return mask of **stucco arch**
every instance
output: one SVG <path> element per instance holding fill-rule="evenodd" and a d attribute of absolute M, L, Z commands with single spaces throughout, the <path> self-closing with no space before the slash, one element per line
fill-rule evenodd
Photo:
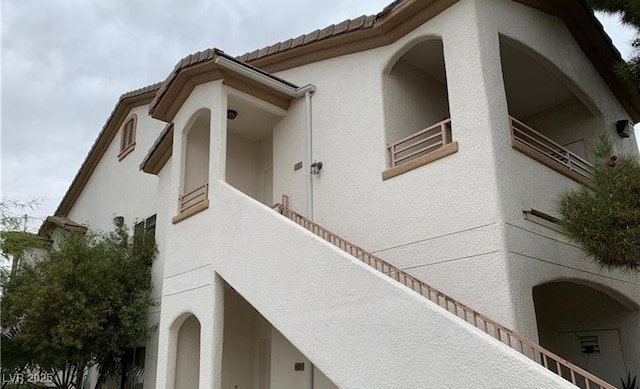
<path fill-rule="evenodd" d="M 391 167 L 396 166 L 398 162 L 407 163 L 420 158 L 436 150 L 453 141 L 443 41 L 440 36 L 428 35 L 412 39 L 393 55 L 382 75 L 382 79 L 386 144 L 391 146 L 387 158 Z"/>
<path fill-rule="evenodd" d="M 561 81 L 580 101 L 589 111 L 592 116 L 600 116 L 602 113 L 594 101 L 578 84 L 575 80 L 564 71 L 554 62 L 531 46 L 505 33 L 499 33 L 500 46 L 506 45 L 519 51 L 533 60 L 543 67 L 550 73 Z"/>
<path fill-rule="evenodd" d="M 633 366 L 637 366 L 639 337 L 640 317 L 637 305 L 616 291 L 591 281 L 570 278 L 556 280 L 535 286 L 532 291 L 538 329 L 538 336 L 541 345 L 582 368 L 610 382 L 617 382 Z M 557 367 L 550 366 L 551 370 L 557 371 Z"/>
<path fill-rule="evenodd" d="M 183 193 L 188 193 L 202 186 L 209 181 L 210 142 L 211 136 L 211 111 L 207 108 L 201 108 L 194 112 L 183 129 L 184 133 L 183 138 Z"/>
<path fill-rule="evenodd" d="M 185 320 L 192 316 L 196 318 L 196 320 L 200 321 L 195 313 L 191 311 L 182 311 L 181 313 L 177 314 L 171 323 L 169 327 L 170 331 L 176 331 L 181 327 Z"/>
<path fill-rule="evenodd" d="M 176 336 L 175 357 L 175 368 L 174 387 L 184 389 L 199 389 L 200 373 L 201 345 L 201 324 L 197 317 L 193 314 L 186 313 L 179 316 L 174 322 L 171 327 Z"/>
<path fill-rule="evenodd" d="M 441 41 L 444 47 L 444 41 L 441 36 L 433 34 L 415 37 L 408 41 L 395 52 L 391 56 L 387 61 L 383 69 L 383 74 L 389 74 L 400 59 L 408 52 L 418 45 L 425 42 L 437 40 Z"/>
<path fill-rule="evenodd" d="M 568 283 L 575 284 L 587 287 L 599 292 L 616 301 L 629 310 L 640 310 L 640 304 L 634 300 L 634 299 L 623 292 L 617 290 L 609 286 L 605 285 L 586 279 L 574 277 L 560 277 L 558 278 L 554 278 L 542 281 L 533 286 L 533 289 L 549 284 L 560 283 Z"/>
<path fill-rule="evenodd" d="M 209 115 L 209 119 L 211 114 L 210 108 L 202 107 L 197 109 L 191 114 L 191 115 L 182 129 L 182 133 L 185 135 L 189 135 L 188 134 L 192 129 L 197 120 L 201 118 L 202 115 Z M 210 118 L 209 121 L 210 123 Z"/>

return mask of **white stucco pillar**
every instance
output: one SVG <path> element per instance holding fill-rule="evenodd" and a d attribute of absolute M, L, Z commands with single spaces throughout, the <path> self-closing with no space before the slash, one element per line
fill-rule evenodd
<path fill-rule="evenodd" d="M 157 367 L 156 383 L 155 387 L 161 389 L 173 389 L 175 377 L 176 354 L 177 348 L 177 329 L 172 327 L 173 317 L 169 316 L 168 312 L 162 311 L 160 322 L 158 329 L 159 335 Z"/>
<path fill-rule="evenodd" d="M 222 385 L 222 357 L 224 314 L 224 282 L 217 274 L 213 274 L 214 279 L 212 284 L 208 291 L 207 297 L 209 309 L 202 312 L 201 331 L 201 349 L 200 372 L 200 389 L 221 389 Z"/>
<path fill-rule="evenodd" d="M 227 129 L 227 95 L 226 88 L 221 81 L 215 81 L 212 85 L 208 103 L 210 104 L 211 114 L 210 128 L 211 130 L 210 138 L 209 169 L 209 180 L 210 184 L 214 183 L 219 180 L 225 180 L 226 174 Z"/>
<path fill-rule="evenodd" d="M 451 19 L 456 23 L 451 23 L 443 36 L 444 51 L 452 126 L 454 139 L 459 142 L 459 154 L 463 154 L 474 174 L 485 178 L 483 198 L 483 202 L 476 205 L 483 208 L 487 217 L 485 223 L 495 223 L 501 227 L 503 218 L 500 200 L 500 186 L 498 174 L 499 157 L 498 143 L 509 145 L 508 117 L 506 97 L 503 84 L 499 47 L 499 37 L 497 31 L 483 19 L 481 11 L 483 0 L 468 0 L 460 2 L 449 10 Z M 484 313 L 510 327 L 514 322 L 507 269 L 507 256 L 503 231 L 496 239 L 500 250 L 484 257 L 482 268 L 492 268 L 490 280 L 474 280 L 474 271 L 469 271 L 465 282 L 478 291 L 472 305 L 483 307 Z"/>

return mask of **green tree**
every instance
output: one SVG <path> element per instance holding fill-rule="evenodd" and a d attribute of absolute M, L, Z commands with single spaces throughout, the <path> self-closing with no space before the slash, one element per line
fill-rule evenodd
<path fill-rule="evenodd" d="M 17 329 L 14 339 L 30 354 L 40 370 L 52 373 L 57 388 L 81 388 L 83 372 L 87 367 L 99 364 L 106 366 L 118 365 L 125 354 L 126 349 L 143 341 L 147 335 L 147 311 L 151 301 L 148 296 L 151 288 L 151 265 L 156 252 L 155 243 L 151 236 L 129 236 L 126 226 L 116 226 L 115 230 L 107 234 L 91 233 L 71 233 L 61 243 L 58 250 L 52 250 L 40 261 L 21 263 L 12 276 L 4 280 L 1 313 L 3 327 Z"/>
<path fill-rule="evenodd" d="M 9 277 L 9 269 L 14 269 L 27 250 L 33 247 L 42 247 L 43 241 L 35 235 L 27 232 L 28 224 L 33 218 L 27 214 L 41 203 L 37 198 L 27 201 L 21 201 L 3 198 L 0 202 L 0 256 L 2 263 L 0 269 L 0 281 Z M 1 364 L 0 372 L 3 378 L 2 383 L 2 388 L 9 387 L 11 377 L 18 377 L 29 369 L 35 366 L 34 357 L 23 348 L 20 339 L 15 338 L 18 332 L 17 327 L 3 327 L 0 336 Z M 29 387 L 26 385 L 14 385 L 14 387 Z"/>
<path fill-rule="evenodd" d="M 588 0 L 588 4 L 595 10 L 620 15 L 622 22 L 627 25 L 633 27 L 638 31 L 640 28 L 640 1 L 636 0 Z M 637 36 L 633 43 L 635 52 L 631 59 L 625 63 L 619 64 L 617 71 L 618 75 L 624 80 L 631 90 L 636 91 L 640 90 L 640 50 L 640 38 Z"/>
<path fill-rule="evenodd" d="M 632 156 L 615 156 L 613 152 L 612 139 L 606 134 L 602 132 L 599 136 L 599 143 L 595 151 L 596 161 L 592 170 L 592 188 L 585 188 L 569 191 L 560 196 L 558 203 L 558 210 L 561 216 L 561 224 L 571 239 L 580 245 L 586 253 L 602 267 L 619 269 L 636 272 L 640 271 L 640 161 Z"/>

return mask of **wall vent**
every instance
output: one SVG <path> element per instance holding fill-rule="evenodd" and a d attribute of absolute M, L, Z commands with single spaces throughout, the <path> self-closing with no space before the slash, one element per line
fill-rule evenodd
<path fill-rule="evenodd" d="M 580 344 L 581 352 L 584 354 L 589 354 L 600 353 L 599 339 L 597 335 L 585 335 L 583 336 L 578 336 Z"/>

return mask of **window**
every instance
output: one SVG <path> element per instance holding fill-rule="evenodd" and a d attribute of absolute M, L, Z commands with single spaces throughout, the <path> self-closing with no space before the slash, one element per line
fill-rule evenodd
<path fill-rule="evenodd" d="M 134 150 L 135 144 L 136 120 L 136 116 L 134 115 L 126 121 L 122 128 L 121 134 L 120 151 L 118 156 L 119 160 L 121 160 Z"/>
<path fill-rule="evenodd" d="M 138 241 L 140 239 L 144 240 L 146 238 L 155 238 L 156 222 L 156 215 L 154 214 L 148 218 L 134 225 L 134 241 Z"/>

